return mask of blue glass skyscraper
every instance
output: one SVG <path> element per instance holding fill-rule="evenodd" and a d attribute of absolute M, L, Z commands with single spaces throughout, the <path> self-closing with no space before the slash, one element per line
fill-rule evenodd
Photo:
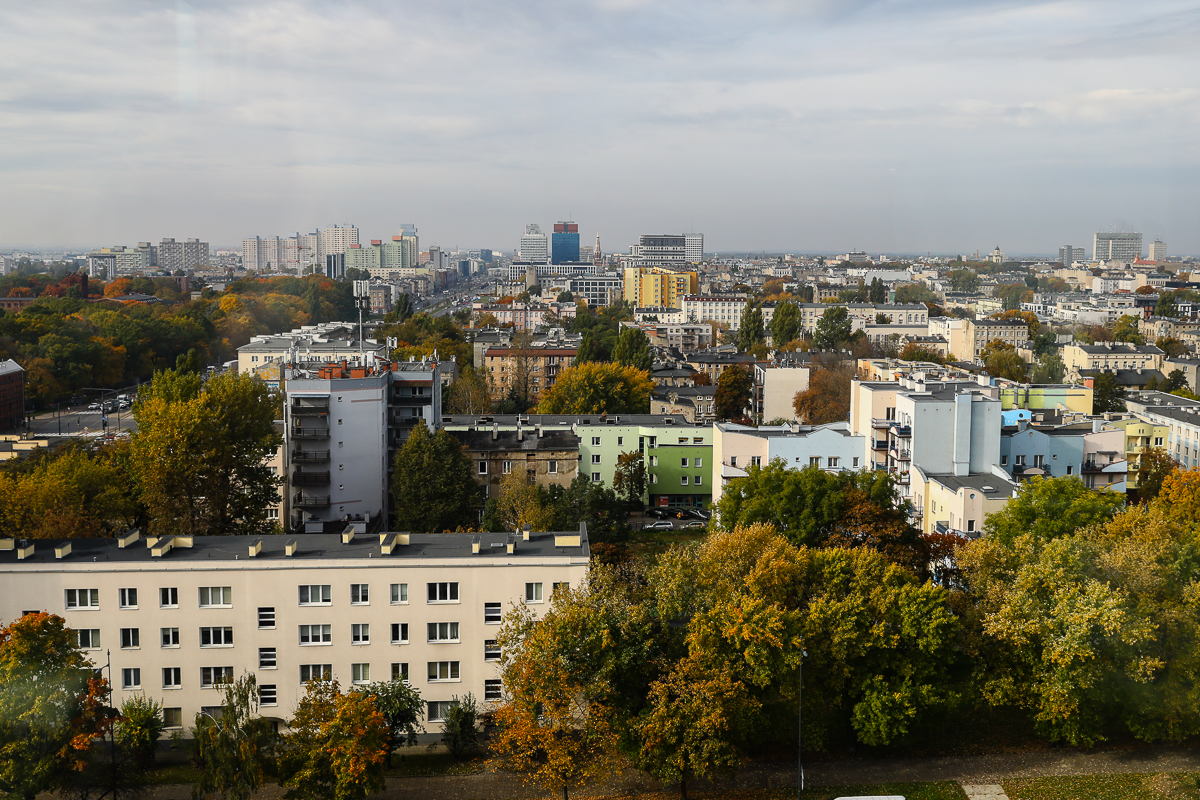
<path fill-rule="evenodd" d="M 552 251 L 551 264 L 557 264 L 579 262 L 580 247 L 578 225 L 573 222 L 555 222 L 552 237 Z"/>

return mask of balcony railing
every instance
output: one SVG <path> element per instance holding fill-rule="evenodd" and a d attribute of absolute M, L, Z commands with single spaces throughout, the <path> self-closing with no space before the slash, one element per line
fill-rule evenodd
<path fill-rule="evenodd" d="M 324 439 L 329 438 L 329 432 L 328 425 L 314 426 L 293 426 L 291 433 L 291 438 L 296 439 Z"/>
<path fill-rule="evenodd" d="M 881 429 L 885 430 L 893 426 L 894 420 L 873 418 L 872 421 L 872 427 L 875 429 Z"/>
<path fill-rule="evenodd" d="M 327 508 L 330 504 L 330 495 L 315 495 L 297 492 L 293 497 L 293 507 L 300 508 Z"/>
<path fill-rule="evenodd" d="M 872 446 L 874 450 L 881 450 L 879 451 L 887 450 L 889 446 L 888 442 L 885 438 L 884 440 L 873 440 L 873 444 Z"/>
<path fill-rule="evenodd" d="M 330 471 L 302 471 L 298 470 L 293 472 L 291 481 L 294 486 L 325 486 L 330 484 Z"/>
<path fill-rule="evenodd" d="M 898 461 L 902 461 L 906 462 L 911 461 L 911 452 L 908 450 L 901 450 L 896 448 L 892 448 L 888 451 L 890 456 Z"/>
<path fill-rule="evenodd" d="M 307 450 L 294 450 L 292 454 L 291 458 L 294 463 L 321 463 L 330 461 L 330 450 L 311 451 Z"/>
<path fill-rule="evenodd" d="M 319 405 L 309 404 L 294 403 L 290 404 L 290 411 L 293 416 L 327 416 L 329 411 L 329 407 L 327 402 Z"/>
<path fill-rule="evenodd" d="M 911 426 L 906 425 L 900 426 L 893 424 L 890 429 L 893 434 L 902 438 L 911 438 Z"/>

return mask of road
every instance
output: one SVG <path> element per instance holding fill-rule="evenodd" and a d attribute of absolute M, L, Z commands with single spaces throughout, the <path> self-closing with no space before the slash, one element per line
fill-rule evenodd
<path fill-rule="evenodd" d="M 42 413 L 31 420 L 29 431 L 32 436 L 56 438 L 60 436 L 66 437 L 83 436 L 96 437 L 106 432 L 133 432 L 137 427 L 132 415 L 128 409 L 122 411 L 103 414 L 97 411 L 87 411 L 87 404 Z M 107 417 L 107 428 L 104 423 Z"/>

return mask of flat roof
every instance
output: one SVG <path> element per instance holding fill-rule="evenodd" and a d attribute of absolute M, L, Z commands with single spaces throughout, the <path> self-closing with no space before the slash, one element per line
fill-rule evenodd
<path fill-rule="evenodd" d="M 1011 480 L 986 473 L 974 473 L 963 476 L 932 474 L 926 476 L 931 480 L 935 481 L 956 492 L 962 489 L 973 489 L 981 492 L 989 496 L 1002 497 L 1009 495 L 1019 487 Z M 985 492 L 985 487 L 989 488 Z"/>

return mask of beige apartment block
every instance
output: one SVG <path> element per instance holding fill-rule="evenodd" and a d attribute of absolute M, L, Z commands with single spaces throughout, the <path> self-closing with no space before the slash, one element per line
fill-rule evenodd
<path fill-rule="evenodd" d="M 503 399 L 515 383 L 528 379 L 530 399 L 536 400 L 542 392 L 552 387 L 561 371 L 572 365 L 578 353 L 577 347 L 540 347 L 535 345 L 528 348 L 492 347 L 487 350 L 483 359 L 483 367 L 490 384 L 492 396 L 496 399 Z"/>
<path fill-rule="evenodd" d="M 974 320 L 963 320 L 961 337 L 948 337 L 951 343 L 951 350 L 957 361 L 975 361 L 980 359 L 984 348 L 992 341 L 999 340 L 1016 348 L 1029 340 L 1028 327 L 1025 321 L 1017 320 L 994 320 L 990 319 Z"/>
<path fill-rule="evenodd" d="M 1156 370 L 1162 367 L 1165 354 L 1160 348 L 1152 345 L 1138 345 L 1109 342 L 1103 342 L 1092 345 L 1080 344 L 1070 344 L 1063 349 L 1063 358 L 1068 372 L 1082 370 L 1096 370 L 1114 372 L 1118 370 Z"/>

